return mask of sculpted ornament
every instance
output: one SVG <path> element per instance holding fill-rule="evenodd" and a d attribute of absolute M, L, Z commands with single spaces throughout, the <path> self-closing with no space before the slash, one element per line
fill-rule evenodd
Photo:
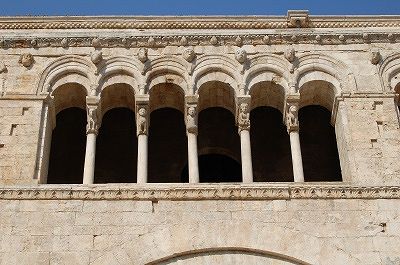
<path fill-rule="evenodd" d="M 138 51 L 138 55 L 137 55 L 139 60 L 143 63 L 145 63 L 148 59 L 148 52 L 147 48 L 142 47 L 142 49 L 141 47 Z"/>
<path fill-rule="evenodd" d="M 93 107 L 88 107 L 87 112 L 87 125 L 86 130 L 87 134 L 92 133 L 98 134 L 98 122 L 97 109 Z"/>
<path fill-rule="evenodd" d="M 189 47 L 184 49 L 182 55 L 185 60 L 189 62 L 192 62 L 194 59 L 196 55 L 193 48 L 191 47 Z"/>
<path fill-rule="evenodd" d="M 148 40 L 148 45 L 151 47 L 155 46 L 155 39 L 152 37 L 151 36 Z"/>
<path fill-rule="evenodd" d="M 381 55 L 379 51 L 374 51 L 371 53 L 371 57 L 370 59 L 371 63 L 375 65 L 379 63 L 381 59 Z"/>
<path fill-rule="evenodd" d="M 182 36 L 181 40 L 180 38 L 180 45 L 184 46 L 188 44 L 188 41 L 186 37 L 185 36 Z"/>
<path fill-rule="evenodd" d="M 290 62 L 294 62 L 295 58 L 295 50 L 292 48 L 288 48 L 290 49 L 285 50 L 284 55 L 285 58 Z"/>
<path fill-rule="evenodd" d="M 61 46 L 65 48 L 68 47 L 68 39 L 67 38 L 63 38 L 61 41 Z"/>
<path fill-rule="evenodd" d="M 248 108 L 248 104 L 246 103 L 241 103 L 239 107 L 238 123 L 239 131 L 239 132 L 243 130 L 249 130 L 250 128 L 250 114 Z"/>
<path fill-rule="evenodd" d="M 242 64 L 246 61 L 247 57 L 247 54 L 245 50 L 241 48 L 239 49 L 235 52 L 235 58 L 238 62 Z"/>
<path fill-rule="evenodd" d="M 293 105 L 291 105 L 288 110 L 287 114 L 286 115 L 286 125 L 289 132 L 295 130 L 297 130 L 299 125 L 298 122 L 298 111 L 297 106 Z"/>
<path fill-rule="evenodd" d="M 193 106 L 189 106 L 187 110 L 186 125 L 188 134 L 189 133 L 193 133 L 197 134 L 197 123 L 196 108 Z"/>
<path fill-rule="evenodd" d="M 101 51 L 95 51 L 91 53 L 91 61 L 95 64 L 97 64 L 101 62 L 103 58 L 102 53 Z"/>
<path fill-rule="evenodd" d="M 19 59 L 19 63 L 23 65 L 25 67 L 29 67 L 33 64 L 34 60 L 33 55 L 29 53 L 25 53 L 21 55 Z"/>
<path fill-rule="evenodd" d="M 144 107 L 140 107 L 138 111 L 137 122 L 137 134 L 139 135 L 143 134 L 147 134 L 147 119 L 146 114 L 147 112 L 145 108 Z"/>

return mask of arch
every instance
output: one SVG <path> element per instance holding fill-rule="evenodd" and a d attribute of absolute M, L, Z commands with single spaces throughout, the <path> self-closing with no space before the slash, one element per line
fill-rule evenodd
<path fill-rule="evenodd" d="M 227 83 L 221 81 L 213 80 L 205 83 L 198 89 L 199 100 L 198 105 L 199 112 L 204 109 L 211 107 L 221 107 L 226 109 L 230 111 L 235 116 L 235 109 L 236 95 L 235 90 L 232 86 Z"/>
<path fill-rule="evenodd" d="M 131 85 L 124 83 L 115 83 L 108 86 L 103 89 L 100 94 L 100 105 L 101 109 L 100 114 L 101 118 L 108 110 L 115 108 L 125 107 L 135 112 L 135 93 L 134 89 Z"/>
<path fill-rule="evenodd" d="M 86 110 L 86 101 L 87 91 L 84 86 L 78 83 L 72 82 L 70 83 L 66 83 L 59 86 L 52 92 L 53 103 L 54 109 L 54 115 L 57 115 L 61 111 L 67 108 L 73 107 L 77 107 Z"/>
<path fill-rule="evenodd" d="M 256 83 L 252 87 L 250 91 L 251 99 L 251 107 L 252 109 L 263 106 L 271 107 L 277 109 L 283 114 L 284 105 L 286 94 L 286 89 L 282 86 L 272 81 L 261 81 Z"/>
<path fill-rule="evenodd" d="M 153 87 L 159 84 L 166 83 L 171 83 L 176 85 L 181 88 L 184 95 L 188 89 L 189 71 L 190 73 L 191 64 L 180 58 L 176 56 L 169 55 L 161 57 L 157 58 L 149 62 L 149 70 L 146 74 L 145 81 L 146 79 L 146 84 L 145 93 L 149 93 Z"/>
<path fill-rule="evenodd" d="M 133 57 L 117 56 L 119 57 L 113 57 L 107 60 L 104 60 L 98 67 L 98 76 L 95 83 L 97 86 L 96 95 L 102 93 L 103 89 L 111 85 L 118 83 L 124 83 L 129 85 L 133 87 L 135 93 L 138 93 L 139 86 L 144 83 L 143 77 L 141 74 L 142 69 L 141 68 L 142 63 L 137 59 Z"/>
<path fill-rule="evenodd" d="M 301 265 L 311 265 L 311 264 L 300 260 L 296 258 L 285 255 L 275 252 L 264 250 L 251 248 L 241 247 L 216 247 L 214 248 L 207 248 L 191 250 L 173 254 L 159 259 L 145 264 L 148 265 L 155 265 L 170 264 L 175 261 L 184 261 L 203 256 L 212 256 L 224 254 L 237 254 L 247 256 L 257 256 L 274 260 L 276 262 L 281 261 L 286 263 L 278 263 L 283 265 L 288 263 L 292 264 Z"/>
<path fill-rule="evenodd" d="M 193 75 L 194 84 L 195 88 L 195 93 L 197 94 L 201 86 L 208 82 L 213 81 L 217 81 L 229 84 L 236 91 L 241 83 L 242 79 L 238 71 L 239 68 L 242 67 L 238 62 L 231 58 L 227 56 L 223 55 L 206 55 L 199 58 L 194 68 Z"/>
<path fill-rule="evenodd" d="M 330 111 L 332 111 L 336 94 L 335 93 L 335 85 L 328 81 L 324 80 L 317 80 L 310 78 L 310 82 L 307 77 L 304 84 L 303 81 L 300 90 L 300 107 L 311 105 L 319 105 L 324 107 Z"/>
<path fill-rule="evenodd" d="M 261 82 L 268 81 L 273 82 L 280 85 L 284 88 L 285 93 L 288 93 L 289 89 L 290 77 L 288 76 L 289 68 L 288 62 L 280 57 L 272 54 L 257 56 L 251 59 L 250 67 L 249 68 L 244 75 L 245 91 L 246 94 L 250 94 L 253 86 Z"/>
<path fill-rule="evenodd" d="M 395 53 L 390 55 L 383 61 L 379 67 L 379 76 L 381 83 L 383 91 L 390 92 L 398 92 L 396 91 L 395 90 L 396 86 L 400 83 L 400 53 Z"/>
<path fill-rule="evenodd" d="M 335 96 L 342 94 L 344 92 L 350 92 L 357 89 L 357 87 L 354 76 L 347 67 L 344 63 L 329 56 L 320 54 L 312 54 L 314 53 L 301 56 L 298 59 L 298 67 L 295 72 L 295 76 L 296 88 L 297 92 L 300 88 L 300 84 L 306 82 L 301 79 L 307 78 L 315 80 L 324 80 L 335 84 Z"/>
<path fill-rule="evenodd" d="M 58 58 L 52 62 L 45 68 L 41 74 L 38 84 L 37 89 L 37 94 L 43 94 L 52 93 L 58 86 L 74 80 L 74 82 L 82 85 L 88 91 L 85 93 L 89 94 L 90 84 L 92 84 L 95 79 L 94 75 L 96 70 L 93 64 L 80 56 L 74 55 L 68 55 Z M 58 81 L 57 86 L 54 84 Z"/>

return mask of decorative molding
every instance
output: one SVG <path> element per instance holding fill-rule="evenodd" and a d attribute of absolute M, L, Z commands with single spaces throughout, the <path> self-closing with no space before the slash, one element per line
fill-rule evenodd
<path fill-rule="evenodd" d="M 400 199 L 400 186 L 364 186 L 344 185 L 342 182 L 341 185 L 325 184 L 316 185 L 312 184 L 287 184 L 287 186 L 270 184 L 199 184 L 195 185 L 191 184 L 179 184 L 175 185 L 171 184 L 145 185 L 132 184 L 118 185 L 93 185 L 89 186 L 79 185 L 43 185 L 32 187 L 4 187 L 0 188 L 0 199 L 5 200 L 265 200 L 280 199 L 284 200 L 297 199 Z"/>
<path fill-rule="evenodd" d="M 5 33 L 0 40 L 0 48 L 33 48 L 56 47 L 94 47 L 98 48 L 105 47 L 112 48 L 116 47 L 131 48 L 145 47 L 152 48 L 171 46 L 185 46 L 228 45 L 240 47 L 244 45 L 282 45 L 298 43 L 303 44 L 334 45 L 338 45 L 372 43 L 394 43 L 400 41 L 400 34 L 384 32 L 354 33 L 321 33 L 317 34 L 309 31 L 302 31 L 295 34 L 233 34 L 235 35 L 223 34 L 214 36 L 201 34 L 181 35 L 143 35 L 139 36 L 133 35 L 126 35 L 118 37 L 112 36 L 91 36 L 87 31 L 83 36 L 69 37 L 62 36 L 56 37 L 42 37 L 38 36 L 34 38 L 8 37 Z M 186 44 L 182 45 L 183 37 Z M 364 38 L 367 33 L 368 39 Z M 240 43 L 237 42 L 240 38 Z"/>

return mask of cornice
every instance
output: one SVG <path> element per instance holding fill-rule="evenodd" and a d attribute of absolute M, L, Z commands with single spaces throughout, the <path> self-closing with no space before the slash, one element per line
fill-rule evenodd
<path fill-rule="evenodd" d="M 308 184 L 301 185 L 297 184 L 279 185 L 257 184 L 250 185 L 240 184 L 214 184 L 192 185 L 188 184 L 172 185 L 142 185 L 128 184 L 123 186 L 107 185 L 94 185 L 90 186 L 78 185 L 43 185 L 32 187 L 4 187 L 0 188 L 0 199 L 5 200 L 154 200 L 248 200 L 265 200 L 280 199 L 284 200 L 301 199 L 400 199 L 400 186 L 364 186 L 342 185 L 322 184 L 320 185 Z"/>
<path fill-rule="evenodd" d="M 111 29 L 281 29 L 295 27 L 290 23 L 289 16 L 178 16 L 166 16 L 162 17 L 150 16 L 98 16 L 76 17 L 72 16 L 68 17 L 0 17 L 0 29 L 9 29 L 13 30 L 28 29 Z M 386 27 L 400 27 L 400 16 L 310 16 L 308 18 L 308 23 L 302 26 L 309 28 L 343 28 Z"/>

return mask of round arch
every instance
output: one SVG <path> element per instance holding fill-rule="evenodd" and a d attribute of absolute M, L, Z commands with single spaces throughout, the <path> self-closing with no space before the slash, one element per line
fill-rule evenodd
<path fill-rule="evenodd" d="M 400 82 L 400 53 L 395 53 L 390 55 L 383 61 L 379 67 L 379 76 L 381 83 L 383 91 L 390 92 L 392 91 L 399 92 L 395 90 L 397 86 Z"/>
<path fill-rule="evenodd" d="M 79 56 L 73 55 L 61 56 L 63 57 L 58 58 L 47 66 L 42 73 L 38 83 L 37 90 L 37 94 L 44 94 L 51 93 L 59 86 L 63 84 L 67 83 L 71 80 L 84 86 L 86 90 L 86 94 L 89 94 L 90 84 L 92 84 L 95 79 L 94 75 L 95 71 L 95 66 L 85 59 Z M 58 82 L 57 86 L 54 84 Z"/>

